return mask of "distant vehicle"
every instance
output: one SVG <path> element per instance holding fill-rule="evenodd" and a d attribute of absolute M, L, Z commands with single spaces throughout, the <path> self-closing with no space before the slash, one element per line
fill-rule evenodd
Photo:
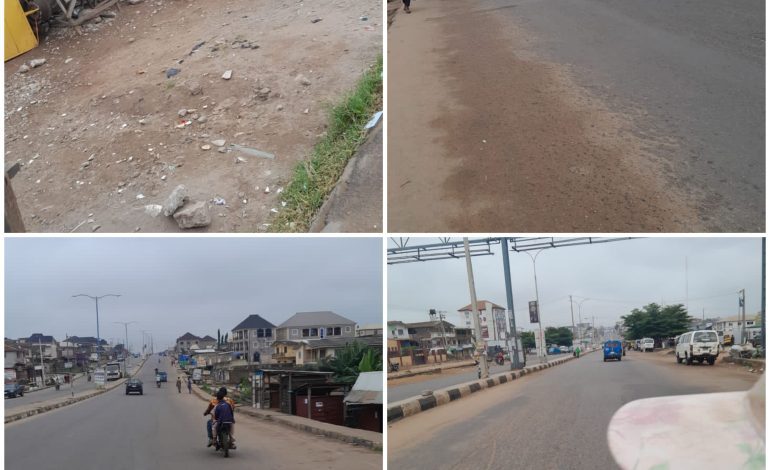
<path fill-rule="evenodd" d="M 139 379 L 133 378 L 126 381 L 126 387 L 125 392 L 127 396 L 131 393 L 138 393 L 143 396 L 143 383 Z"/>
<path fill-rule="evenodd" d="M 622 358 L 623 352 L 622 342 L 615 340 L 611 340 L 604 343 L 604 355 L 603 359 L 605 363 L 610 359 L 616 359 L 621 362 Z"/>
<path fill-rule="evenodd" d="M 120 363 L 116 362 L 111 362 L 106 364 L 105 370 L 106 374 L 106 378 L 108 381 L 113 380 L 119 380 L 122 376 L 121 367 Z"/>
<path fill-rule="evenodd" d="M 202 371 L 199 367 L 193 370 L 192 379 L 192 381 L 197 384 L 201 381 L 202 375 Z M 398 368 L 396 367 L 395 371 L 398 371 Z"/>
<path fill-rule="evenodd" d="M 650 338 L 645 338 L 640 341 L 640 348 L 641 352 L 654 351 L 654 339 Z"/>
<path fill-rule="evenodd" d="M 167 373 L 163 371 L 159 371 L 158 374 L 159 375 L 160 375 L 161 382 L 167 382 Z"/>
<path fill-rule="evenodd" d="M 560 348 L 555 346 L 552 346 L 548 348 L 547 353 L 547 354 L 552 355 L 562 354 Z"/>
<path fill-rule="evenodd" d="M 90 361 L 94 362 L 98 361 L 98 354 L 96 353 L 91 353 L 90 358 L 89 356 Z"/>
<path fill-rule="evenodd" d="M 706 360 L 710 366 L 714 364 L 719 354 L 719 340 L 716 331 L 710 330 L 701 330 L 687 333 L 680 336 L 676 346 L 676 359 L 678 364 L 684 362 L 690 366 L 695 359 L 701 364 Z"/>
<path fill-rule="evenodd" d="M 17 383 L 5 383 L 5 398 L 14 398 L 18 396 L 23 397 L 24 393 L 24 386 Z"/>
<path fill-rule="evenodd" d="M 570 348 L 566 346 L 560 346 L 559 349 L 561 353 L 568 353 L 570 352 Z"/>
<path fill-rule="evenodd" d="M 734 345 L 734 335 L 730 334 L 725 333 L 723 339 L 723 345 L 727 347 Z"/>

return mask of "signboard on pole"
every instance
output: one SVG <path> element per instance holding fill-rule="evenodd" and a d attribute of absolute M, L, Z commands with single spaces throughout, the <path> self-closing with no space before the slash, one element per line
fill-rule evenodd
<path fill-rule="evenodd" d="M 529 302 L 529 306 L 530 322 L 533 323 L 539 323 L 539 311 L 537 301 L 531 301 Z"/>
<path fill-rule="evenodd" d="M 94 381 L 98 388 L 99 387 L 103 387 L 105 384 L 106 377 L 105 370 L 103 369 L 98 369 L 94 371 L 93 376 Z"/>
<path fill-rule="evenodd" d="M 73 366 L 72 362 L 65 362 L 64 364 L 64 368 L 67 369 L 71 369 Z"/>

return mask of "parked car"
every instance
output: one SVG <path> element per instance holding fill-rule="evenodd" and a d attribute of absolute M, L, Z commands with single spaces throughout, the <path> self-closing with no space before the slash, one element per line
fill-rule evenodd
<path fill-rule="evenodd" d="M 640 348 L 641 352 L 654 351 L 654 339 L 650 338 L 643 338 L 640 342 Z"/>
<path fill-rule="evenodd" d="M 128 395 L 131 393 L 138 393 L 143 396 L 143 383 L 139 379 L 133 378 L 127 381 L 125 385 L 126 385 L 125 393 Z"/>
<path fill-rule="evenodd" d="M 616 359 L 621 362 L 622 358 L 623 352 L 622 342 L 615 340 L 611 340 L 604 343 L 604 355 L 603 359 L 605 363 L 609 359 Z"/>
<path fill-rule="evenodd" d="M 570 352 L 570 348 L 566 346 L 560 346 L 559 348 L 561 353 L 568 353 Z"/>
<path fill-rule="evenodd" d="M 675 352 L 677 363 L 685 362 L 688 366 L 695 360 L 702 364 L 704 360 L 710 365 L 714 364 L 719 354 L 719 340 L 716 331 L 710 330 L 698 330 L 681 335 L 677 343 Z"/>
<path fill-rule="evenodd" d="M 562 354 L 561 353 L 561 351 L 559 347 L 555 346 L 548 347 L 547 354 L 552 355 Z"/>
<path fill-rule="evenodd" d="M 163 371 L 159 371 L 158 373 L 160 376 L 161 382 L 167 382 L 167 373 Z"/>
<path fill-rule="evenodd" d="M 24 386 L 17 383 L 5 383 L 5 398 L 14 398 L 18 396 L 23 397 L 24 393 Z"/>

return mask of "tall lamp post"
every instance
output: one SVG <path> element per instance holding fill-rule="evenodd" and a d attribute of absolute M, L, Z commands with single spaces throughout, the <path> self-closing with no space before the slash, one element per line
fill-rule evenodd
<path fill-rule="evenodd" d="M 589 298 L 585 298 L 581 301 L 577 302 L 571 299 L 572 296 L 570 296 L 570 299 L 572 303 L 577 303 L 578 305 L 579 310 L 578 331 L 578 335 L 579 341 L 582 345 L 582 329 L 580 325 L 581 325 L 582 321 L 582 304 L 586 301 L 590 300 Z"/>
<path fill-rule="evenodd" d="M 143 334 L 143 354 L 145 350 L 147 345 L 147 344 L 145 336 L 148 337 L 150 336 L 149 333 L 150 330 L 141 330 Z"/>
<path fill-rule="evenodd" d="M 136 321 L 132 321 L 128 322 L 113 322 L 117 324 L 124 324 L 125 333 L 124 356 L 124 376 L 126 377 L 128 376 L 127 372 L 128 348 L 127 325 L 134 323 L 139 323 Z"/>
<path fill-rule="evenodd" d="M 544 347 L 545 340 L 542 327 L 542 317 L 541 306 L 539 300 L 539 295 L 536 268 L 536 260 L 539 254 L 545 250 L 541 249 L 536 252 L 534 256 L 528 251 L 524 252 L 531 258 L 533 265 L 534 282 L 535 284 L 536 297 L 539 331 L 539 349 L 538 354 L 540 357 L 541 362 L 547 362 L 547 356 Z"/>
<path fill-rule="evenodd" d="M 97 333 L 97 358 L 99 352 L 101 337 L 100 339 L 99 322 L 99 299 L 106 297 L 120 297 L 120 294 L 107 294 L 100 296 L 94 296 L 83 294 L 78 294 L 71 297 L 87 297 L 95 301 L 96 311 Z"/>

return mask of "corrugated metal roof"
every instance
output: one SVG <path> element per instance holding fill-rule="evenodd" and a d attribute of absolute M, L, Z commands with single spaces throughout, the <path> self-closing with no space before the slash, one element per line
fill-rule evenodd
<path fill-rule="evenodd" d="M 260 315 L 254 314 L 249 316 L 235 327 L 234 326 L 233 331 L 244 329 L 271 329 L 276 328 L 274 324 L 263 318 Z"/>
<path fill-rule="evenodd" d="M 383 371 L 375 371 L 373 372 L 364 372 L 360 373 L 350 393 L 344 398 L 344 402 L 358 404 L 383 404 Z"/>

